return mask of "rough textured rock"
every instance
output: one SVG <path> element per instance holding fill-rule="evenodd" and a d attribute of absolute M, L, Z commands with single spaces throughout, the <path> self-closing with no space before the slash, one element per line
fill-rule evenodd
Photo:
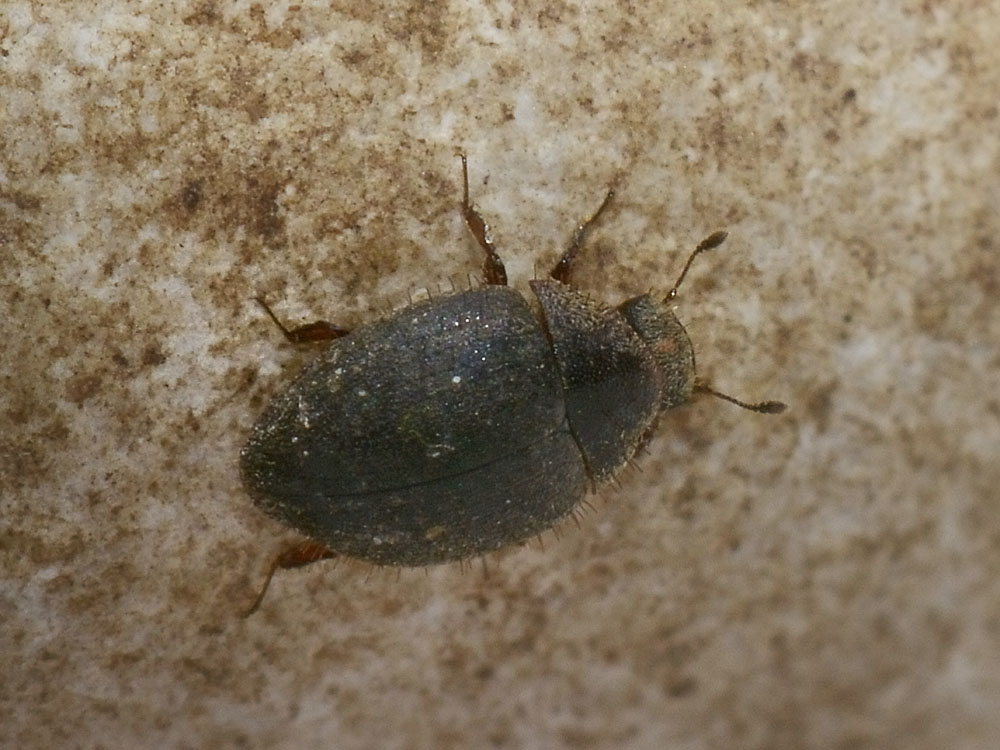
<path fill-rule="evenodd" d="M 9 2 L 0 7 L 0 612 L 0 744 L 5 747 L 808 748 L 989 748 L 1000 733 L 1000 503 L 1000 307 L 999 16 L 989 3 L 899 4 L 555 3 L 328 4 Z M 270 559 L 292 536 L 255 510 L 238 483 L 237 452 L 254 418 L 301 361 L 251 301 L 264 293 L 288 322 L 326 318 L 348 326 L 480 272 L 481 256 L 461 224 L 459 146 L 469 152 L 475 197 L 519 286 L 553 262 L 577 220 L 596 207 L 612 181 L 619 191 L 580 263 L 579 284 L 607 301 L 672 282 L 688 250 L 710 230 L 729 229 L 728 244 L 699 261 L 677 302 L 703 371 L 718 388 L 749 399 L 782 398 L 791 410 L 765 418 L 707 398 L 668 417 L 638 468 L 596 499 L 580 526 L 475 564 L 396 573 L 328 562 L 278 575 L 259 613 L 243 620 Z"/>

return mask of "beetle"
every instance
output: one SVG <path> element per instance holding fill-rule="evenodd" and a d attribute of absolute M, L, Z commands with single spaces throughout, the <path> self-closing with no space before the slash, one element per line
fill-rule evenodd
<path fill-rule="evenodd" d="M 302 533 L 309 541 L 277 557 L 251 612 L 257 608 L 275 571 L 343 554 L 382 566 L 421 566 L 473 558 L 538 535 L 570 515 L 589 490 L 611 479 L 649 438 L 660 415 L 703 391 L 759 413 L 778 413 L 786 407 L 778 401 L 747 403 L 718 392 L 696 378 L 693 346 L 670 305 L 696 256 L 721 244 L 728 234 L 715 231 L 695 247 L 671 291 L 662 299 L 643 293 L 610 308 L 569 286 L 570 274 L 590 228 L 615 196 L 612 187 L 595 213 L 577 225 L 569 244 L 547 278 L 529 282 L 536 308 L 507 284 L 506 270 L 493 242 L 490 228 L 470 201 L 467 158 L 461 154 L 463 184 L 461 215 L 485 255 L 482 286 L 411 304 L 352 332 L 323 321 L 288 330 L 260 297 L 256 299 L 290 342 L 331 341 L 264 410 L 240 454 L 242 481 L 254 501 L 266 513 Z"/>

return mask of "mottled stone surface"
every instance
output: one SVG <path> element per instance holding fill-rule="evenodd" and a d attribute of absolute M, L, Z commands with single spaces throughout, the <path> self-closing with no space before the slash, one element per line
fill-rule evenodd
<path fill-rule="evenodd" d="M 1000 733 L 1000 250 L 1000 44 L 997 3 L 549 3 L 266 3 L 5 2 L 0 7 L 0 642 L 0 745 L 7 747 L 666 748 L 993 748 Z M 688 248 L 713 229 L 729 229 L 730 241 L 699 262 L 677 300 L 705 377 L 734 396 L 788 400 L 788 414 L 765 418 L 704 398 L 667 418 L 640 465 L 598 496 L 578 527 L 477 564 L 398 573 L 330 562 L 278 575 L 259 613 L 241 620 L 274 553 L 295 537 L 256 510 L 240 487 L 236 456 L 253 418 L 302 361 L 251 301 L 264 293 L 288 322 L 324 317 L 349 326 L 479 272 L 481 258 L 459 219 L 459 146 L 468 151 L 476 196 L 518 286 L 550 266 L 577 220 L 595 207 L 613 181 L 619 192 L 580 262 L 579 285 L 610 301 L 673 282 Z"/>

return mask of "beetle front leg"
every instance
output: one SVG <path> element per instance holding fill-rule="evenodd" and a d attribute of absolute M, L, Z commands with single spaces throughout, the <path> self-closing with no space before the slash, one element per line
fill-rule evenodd
<path fill-rule="evenodd" d="M 571 271 L 578 254 L 592 225 L 604 211 L 614 196 L 615 190 L 611 188 L 597 210 L 577 226 L 573 234 L 569 245 L 550 273 L 552 278 L 563 283 L 568 283 Z"/>

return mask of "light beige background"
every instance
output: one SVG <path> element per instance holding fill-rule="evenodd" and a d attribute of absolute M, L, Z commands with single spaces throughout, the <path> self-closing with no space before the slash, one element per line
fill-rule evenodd
<path fill-rule="evenodd" d="M 0 743 L 3 747 L 660 748 L 991 748 L 1000 734 L 1000 313 L 998 309 L 1000 10 L 997 3 L 479 3 L 5 2 L 0 7 L 0 619 Z M 279 575 L 257 616 L 241 620 L 273 554 L 293 536 L 255 510 L 239 485 L 236 455 L 254 416 L 302 362 L 250 300 L 263 292 L 290 323 L 322 317 L 353 327 L 418 294 L 477 276 L 482 260 L 459 219 L 459 146 L 469 152 L 475 195 L 519 287 L 548 269 L 579 219 L 616 180 L 620 191 L 581 262 L 578 284 L 609 301 L 672 283 L 689 248 L 710 230 L 729 229 L 730 241 L 697 264 L 678 301 L 705 376 L 734 396 L 788 400 L 786 416 L 761 417 L 708 398 L 666 417 L 641 464 L 599 495 L 580 524 L 477 564 L 398 573 L 333 562 Z"/>

